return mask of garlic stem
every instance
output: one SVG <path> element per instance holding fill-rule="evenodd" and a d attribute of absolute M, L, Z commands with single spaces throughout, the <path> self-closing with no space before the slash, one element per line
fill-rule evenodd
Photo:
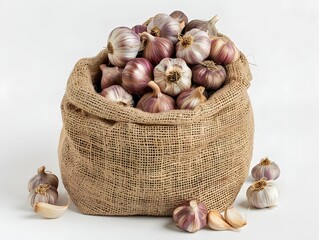
<path fill-rule="evenodd" d="M 270 161 L 268 157 L 263 158 L 260 163 L 260 164 L 264 166 L 271 165 L 272 162 Z"/>
<path fill-rule="evenodd" d="M 152 88 L 153 91 L 152 96 L 154 98 L 158 98 L 162 95 L 161 91 L 159 87 L 154 81 L 150 81 L 148 84 L 148 86 Z"/>

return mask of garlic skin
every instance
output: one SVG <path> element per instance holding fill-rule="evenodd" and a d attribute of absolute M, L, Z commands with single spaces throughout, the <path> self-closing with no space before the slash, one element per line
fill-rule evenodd
<path fill-rule="evenodd" d="M 173 219 L 176 225 L 180 228 L 184 230 L 192 233 L 197 231 L 205 227 L 207 223 L 207 212 L 208 212 L 207 208 L 203 203 L 199 203 L 198 204 L 196 200 L 192 200 L 185 203 L 185 204 L 181 206 L 176 208 L 173 213 Z"/>
<path fill-rule="evenodd" d="M 148 83 L 153 77 L 153 67 L 149 60 L 145 58 L 136 58 L 131 60 L 126 64 L 126 65 L 122 73 L 122 85 L 124 89 L 128 92 L 132 94 L 136 94 L 141 95 L 145 93 L 148 85 Z"/>
<path fill-rule="evenodd" d="M 133 107 L 134 106 L 134 102 L 133 97 L 130 93 L 126 92 L 124 88 L 122 86 L 118 85 L 113 85 L 109 87 L 104 89 L 103 90 L 100 94 L 107 100 L 109 101 L 116 102 L 124 106 L 129 106 Z"/>
<path fill-rule="evenodd" d="M 199 105 L 207 100 L 206 96 L 204 94 L 205 88 L 202 86 L 198 86 L 200 87 L 188 89 L 181 92 L 177 98 L 176 102 L 179 109 L 193 109 Z"/>
<path fill-rule="evenodd" d="M 185 13 L 184 13 L 181 11 L 177 10 L 173 12 L 170 15 L 170 16 L 178 21 L 180 25 L 180 29 L 183 29 L 188 23 L 188 18 Z"/>
<path fill-rule="evenodd" d="M 39 184 L 38 186 L 29 193 L 29 200 L 31 204 L 32 208 L 36 202 L 43 202 L 51 204 L 55 204 L 58 198 L 58 193 L 55 187 L 52 186 L 47 184 Z"/>
<path fill-rule="evenodd" d="M 247 224 L 246 221 L 241 215 L 237 209 L 232 206 L 227 208 L 226 209 L 224 215 L 225 219 L 229 225 L 230 225 L 235 228 L 240 228 L 246 225 Z"/>
<path fill-rule="evenodd" d="M 136 26 L 132 27 L 132 30 L 137 34 L 139 34 L 147 31 L 147 26 L 143 25 L 134 25 Z"/>
<path fill-rule="evenodd" d="M 43 184 L 51 185 L 55 188 L 57 189 L 59 184 L 59 181 L 57 176 L 51 173 L 46 172 L 44 166 L 41 166 L 37 171 L 37 175 L 36 175 L 29 180 L 28 184 L 28 188 L 29 192 L 30 192 L 35 189 L 38 185 Z"/>
<path fill-rule="evenodd" d="M 226 71 L 221 65 L 217 65 L 212 61 L 206 60 L 192 68 L 193 80 L 196 84 L 203 86 L 207 89 L 210 90 L 216 90 L 220 88 L 225 81 L 227 76 Z"/>
<path fill-rule="evenodd" d="M 160 37 L 155 37 L 151 35 L 151 34 L 147 32 L 142 32 L 141 37 L 142 41 L 143 39 L 144 45 L 143 57 L 149 60 L 153 65 L 157 65 L 163 58 L 168 58 L 172 56 L 174 52 L 174 46 L 172 42 L 166 38 Z"/>
<path fill-rule="evenodd" d="M 121 84 L 122 76 L 123 69 L 118 67 L 109 67 L 105 65 L 107 64 L 102 64 L 99 66 L 102 72 L 101 84 L 101 88 L 104 89 L 113 85 L 120 84 Z"/>
<path fill-rule="evenodd" d="M 274 162 L 270 161 L 268 157 L 264 157 L 266 158 L 261 159 L 260 163 L 253 167 L 251 171 L 251 173 L 254 179 L 258 181 L 259 180 L 263 178 L 264 178 L 267 180 L 276 180 L 280 175 L 280 169 L 278 165 Z"/>
<path fill-rule="evenodd" d="M 232 42 L 220 37 L 213 37 L 211 40 L 211 47 L 209 57 L 211 59 L 218 64 L 221 64 L 226 65 L 234 62 L 238 59 L 240 55 L 239 51 L 233 42 Z"/>
<path fill-rule="evenodd" d="M 177 58 L 164 58 L 154 69 L 154 80 L 158 85 L 160 87 L 161 91 L 172 96 L 177 96 L 182 91 L 190 88 L 191 86 L 192 71 L 191 70 L 183 59 Z"/>
<path fill-rule="evenodd" d="M 198 20 L 193 20 L 186 25 L 185 30 L 185 31 L 189 31 L 192 29 L 196 28 L 201 30 L 207 32 L 209 36 L 217 36 L 218 32 L 215 26 L 219 19 L 219 18 L 216 14 L 213 18 L 208 21 Z"/>
<path fill-rule="evenodd" d="M 147 26 L 147 32 L 148 32 L 154 36 L 159 37 L 163 37 L 169 39 L 174 45 L 178 40 L 178 35 L 180 34 L 181 30 L 179 22 L 175 19 L 170 16 L 169 15 L 160 13 L 160 14 L 155 15 L 150 21 Z"/>
<path fill-rule="evenodd" d="M 140 48 L 140 44 L 141 44 L 139 35 L 129 28 L 125 27 L 118 27 L 111 31 L 111 33 L 109 34 L 107 46 L 108 56 L 109 62 L 118 67 L 124 67 L 127 62 L 136 57 Z"/>
<path fill-rule="evenodd" d="M 254 183 L 247 189 L 246 194 L 249 203 L 253 206 L 257 208 L 264 208 L 276 206 L 278 204 L 279 192 L 279 191 L 276 185 L 272 182 L 268 182 L 264 179 L 262 179 Z"/>
<path fill-rule="evenodd" d="M 207 223 L 208 227 L 214 230 L 220 231 L 227 230 L 235 230 L 235 228 L 234 228 L 228 224 L 222 215 L 222 214 L 215 210 L 211 210 L 208 212 L 207 219 Z"/>
<path fill-rule="evenodd" d="M 143 111 L 152 113 L 156 113 L 163 112 L 175 109 L 175 100 L 171 97 L 165 94 L 161 93 L 160 89 L 157 84 L 153 81 L 150 81 L 148 84 L 149 87 L 152 88 L 153 92 L 144 94 L 137 104 L 136 108 L 140 109 Z"/>
<path fill-rule="evenodd" d="M 195 64 L 202 61 L 208 57 L 210 53 L 211 42 L 207 33 L 201 30 L 197 29 L 192 29 L 184 34 L 184 36 L 179 36 L 179 41 L 176 45 L 176 56 L 183 59 L 189 64 Z"/>

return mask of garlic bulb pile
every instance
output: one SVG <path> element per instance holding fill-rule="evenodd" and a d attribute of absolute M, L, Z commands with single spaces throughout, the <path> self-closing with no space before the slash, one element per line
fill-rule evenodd
<path fill-rule="evenodd" d="M 143 23 L 135 24 L 132 28 L 126 27 L 118 27 L 112 30 L 108 37 L 106 48 L 107 57 L 106 61 L 100 65 L 101 77 L 100 85 L 94 88 L 104 97 L 109 90 L 112 97 L 105 97 L 106 101 L 122 102 L 125 107 L 136 107 L 139 102 L 139 110 L 152 112 L 167 111 L 178 109 L 192 110 L 208 100 L 204 92 L 208 91 L 212 94 L 225 85 L 227 75 L 225 65 L 232 63 L 239 58 L 240 52 L 230 40 L 219 36 L 215 24 L 219 19 L 217 15 L 208 21 L 200 20 L 189 20 L 186 14 L 179 10 L 175 10 L 170 15 L 162 13 L 156 14 Z M 149 99 L 163 99 L 155 96 L 168 95 L 175 103 L 168 106 L 147 108 L 141 106 L 140 101 L 146 93 Z M 160 90 L 160 94 L 148 85 L 151 81 L 155 82 Z M 156 100 L 156 104 L 163 104 L 166 102 Z M 122 87 L 126 91 L 122 91 L 118 86 Z M 111 88 L 114 84 L 118 87 Z"/>

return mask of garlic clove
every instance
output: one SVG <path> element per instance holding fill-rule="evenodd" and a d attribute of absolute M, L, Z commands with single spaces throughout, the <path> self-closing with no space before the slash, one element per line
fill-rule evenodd
<path fill-rule="evenodd" d="M 251 173 L 254 179 L 259 180 L 263 178 L 266 178 L 266 180 L 273 180 L 277 179 L 280 175 L 280 169 L 278 165 L 274 162 L 270 161 L 268 157 L 264 157 L 266 158 L 261 159 L 260 163 L 253 167 L 251 171 Z"/>
<path fill-rule="evenodd" d="M 201 86 L 198 86 L 200 87 L 188 89 L 181 92 L 177 98 L 176 103 L 178 108 L 181 109 L 193 109 L 199 105 L 207 100 L 206 96 L 204 94 L 205 88 Z"/>
<path fill-rule="evenodd" d="M 58 187 L 59 181 L 57 176 L 49 172 L 46 172 L 44 166 L 41 166 L 37 171 L 37 175 L 36 175 L 29 180 L 28 185 L 28 189 L 30 193 L 33 189 L 34 189 L 40 184 L 46 184 L 51 185 L 57 189 Z"/>
<path fill-rule="evenodd" d="M 187 202 L 181 206 L 176 208 L 173 212 L 173 219 L 176 225 L 180 228 L 184 230 L 192 233 L 197 231 L 205 227 L 207 223 L 207 208 L 203 203 L 199 203 L 198 204 L 196 200 L 192 200 Z"/>
<path fill-rule="evenodd" d="M 101 84 L 101 88 L 104 89 L 113 85 L 120 84 L 121 84 L 122 75 L 123 69 L 118 67 L 107 67 L 106 64 L 99 65 L 102 72 Z"/>
<path fill-rule="evenodd" d="M 235 228 L 240 228 L 246 225 L 247 224 L 245 220 L 241 215 L 237 209 L 232 206 L 227 208 L 226 209 L 224 215 L 225 219 L 229 225 L 230 225 Z"/>
<path fill-rule="evenodd" d="M 134 103 L 133 96 L 125 90 L 122 86 L 118 85 L 114 85 L 104 89 L 103 90 L 100 94 L 107 100 L 109 101 L 116 102 L 124 106 L 129 106 L 133 107 L 134 105 Z"/>
<path fill-rule="evenodd" d="M 36 202 L 34 205 L 34 212 L 35 212 L 40 216 L 44 218 L 51 219 L 57 218 L 63 215 L 68 208 L 70 202 L 70 198 L 68 196 L 68 201 L 67 205 L 63 206 L 59 206 L 41 202 Z"/>
<path fill-rule="evenodd" d="M 232 227 L 232 226 L 228 224 L 222 215 L 222 214 L 215 210 L 211 210 L 208 212 L 207 219 L 207 223 L 209 227 L 210 228 L 214 230 L 220 231 L 225 230 L 232 230 L 236 231 L 236 229 Z"/>
<path fill-rule="evenodd" d="M 55 204 L 58 198 L 58 193 L 55 187 L 52 186 L 47 184 L 39 184 L 38 186 L 29 193 L 29 200 L 32 206 L 37 202 L 43 202 L 51 204 Z"/>

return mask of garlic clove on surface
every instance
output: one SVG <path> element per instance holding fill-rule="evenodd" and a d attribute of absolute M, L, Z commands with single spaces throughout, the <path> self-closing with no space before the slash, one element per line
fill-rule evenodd
<path fill-rule="evenodd" d="M 176 208 L 173 212 L 173 219 L 176 225 L 180 228 L 184 230 L 192 233 L 197 231 L 205 227 L 207 223 L 207 208 L 203 203 L 199 203 L 198 204 L 196 200 L 192 200 L 185 203 L 185 204 L 181 206 Z"/>
<path fill-rule="evenodd" d="M 101 84 L 101 88 L 104 89 L 113 85 L 120 84 L 121 84 L 122 74 L 123 69 L 118 67 L 109 67 L 105 65 L 107 64 L 102 64 L 101 63 L 100 68 L 102 72 Z"/>
<path fill-rule="evenodd" d="M 246 194 L 249 204 L 257 208 L 266 208 L 276 206 L 278 203 L 279 195 L 279 191 L 276 185 L 271 181 L 268 182 L 264 179 L 258 180 L 260 181 L 255 182 L 247 189 Z"/>
<path fill-rule="evenodd" d="M 70 198 L 68 196 L 68 201 L 67 205 L 61 206 L 53 205 L 48 203 L 40 202 L 36 202 L 34 205 L 34 212 L 38 214 L 40 216 L 44 218 L 50 219 L 54 219 L 59 217 L 63 215 L 68 208 L 70 202 Z"/>
<path fill-rule="evenodd" d="M 216 14 L 213 18 L 208 21 L 198 20 L 193 20 L 188 23 L 185 27 L 185 31 L 189 31 L 192 29 L 196 28 L 201 30 L 207 32 L 209 36 L 217 36 L 218 32 L 215 26 L 219 19 L 219 18 Z"/>
<path fill-rule="evenodd" d="M 224 215 L 225 219 L 229 225 L 230 225 L 235 228 L 240 228 L 246 225 L 247 224 L 245 220 L 241 215 L 237 209 L 232 206 L 227 208 L 226 209 Z"/>
<path fill-rule="evenodd" d="M 190 88 L 191 86 L 192 71 L 191 70 L 183 59 L 177 58 L 164 58 L 154 69 L 154 80 L 158 85 L 163 93 L 169 94 L 171 96 L 177 96 L 182 91 Z"/>
<path fill-rule="evenodd" d="M 226 65 L 234 62 L 240 57 L 240 53 L 234 43 L 221 37 L 213 37 L 211 40 L 211 45 L 209 57 L 211 59 L 218 64 L 221 64 Z"/>
<path fill-rule="evenodd" d="M 207 219 L 207 223 L 209 227 L 210 228 L 214 230 L 220 231 L 225 230 L 236 230 L 236 229 L 229 225 L 224 218 L 221 213 L 215 210 L 211 210 L 208 212 Z"/>
<path fill-rule="evenodd" d="M 268 157 L 264 157 L 266 158 L 261 159 L 260 163 L 253 167 L 251 171 L 251 173 L 254 179 L 259 180 L 263 178 L 266 178 L 266 180 L 273 180 L 277 179 L 280 175 L 280 169 L 278 165 L 274 162 L 270 161 Z"/>
<path fill-rule="evenodd" d="M 29 193 L 29 198 L 32 208 L 36 202 L 43 202 L 51 204 L 55 204 L 58 198 L 58 193 L 55 187 L 52 186 L 47 184 L 39 184 L 38 186 Z"/>
<path fill-rule="evenodd" d="M 28 189 L 30 193 L 33 189 L 34 189 L 40 184 L 46 184 L 51 185 L 57 189 L 58 187 L 59 181 L 57 176 L 49 172 L 46 172 L 44 166 L 41 166 L 37 171 L 37 175 L 36 175 L 29 180 L 28 185 Z"/>
<path fill-rule="evenodd" d="M 125 90 L 122 86 L 118 85 L 113 85 L 109 87 L 104 89 L 103 90 L 100 94 L 108 101 L 117 102 L 122 105 L 126 106 L 130 106 L 133 107 L 134 105 L 134 103 L 133 96 Z"/>
<path fill-rule="evenodd" d="M 180 28 L 183 29 L 188 23 L 188 18 L 185 13 L 184 13 L 181 11 L 177 10 L 173 12 L 170 15 L 170 16 L 178 21 L 180 25 Z"/>
<path fill-rule="evenodd" d="M 148 82 L 148 86 L 152 88 L 153 92 L 144 94 L 137 104 L 136 108 L 140 109 L 146 112 L 155 113 L 163 112 L 175 109 L 175 100 L 171 97 L 165 94 L 161 93 L 160 89 L 157 84 L 153 81 Z"/>
<path fill-rule="evenodd" d="M 198 86 L 200 87 L 188 89 L 181 92 L 178 96 L 176 102 L 178 108 L 181 109 L 193 109 L 203 102 L 207 101 L 207 99 L 205 95 L 204 94 L 205 88 L 201 86 Z"/>

